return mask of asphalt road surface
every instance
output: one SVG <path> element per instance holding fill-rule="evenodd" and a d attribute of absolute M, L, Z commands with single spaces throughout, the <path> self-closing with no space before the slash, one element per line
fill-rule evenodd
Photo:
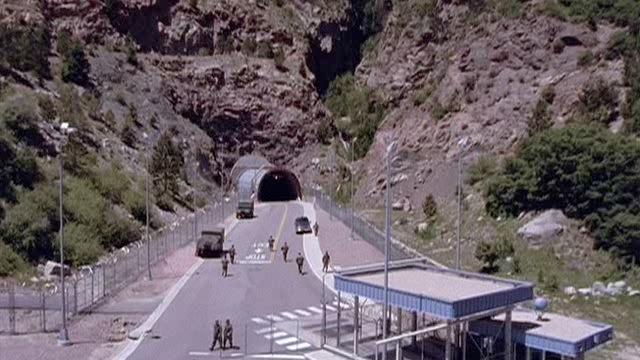
<path fill-rule="evenodd" d="M 291 353 L 304 350 L 311 350 L 310 344 L 277 330 L 271 330 L 272 322 L 283 321 L 297 322 L 297 318 L 312 314 L 316 315 L 321 306 L 322 284 L 312 273 L 306 263 L 304 268 L 307 272 L 302 276 L 298 273 L 294 258 L 300 253 L 304 254 L 301 236 L 294 233 L 294 219 L 303 214 L 302 206 L 296 202 L 286 203 L 269 203 L 256 208 L 256 218 L 241 221 L 228 233 L 225 248 L 236 245 L 236 264 L 229 266 L 229 277 L 223 278 L 220 259 L 206 259 L 184 286 L 156 323 L 151 333 L 145 337 L 129 358 L 133 360 L 164 359 L 190 359 L 220 357 L 232 358 L 244 354 L 268 353 L 273 349 L 274 353 Z M 234 328 L 234 349 L 210 352 L 214 319 L 223 320 L 230 319 Z M 284 263 L 279 249 L 286 240 L 290 248 L 288 262 Z M 276 239 L 275 252 L 269 253 L 267 241 L 270 234 Z"/>

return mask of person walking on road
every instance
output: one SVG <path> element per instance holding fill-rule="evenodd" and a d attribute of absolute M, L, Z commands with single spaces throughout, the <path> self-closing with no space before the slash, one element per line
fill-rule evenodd
<path fill-rule="evenodd" d="M 283 246 L 281 248 L 282 253 L 285 264 L 287 261 L 287 257 L 289 249 L 287 242 L 285 242 Z"/>
<path fill-rule="evenodd" d="M 330 261 L 330 256 L 327 250 L 325 253 L 322 258 L 323 268 L 323 272 L 328 272 L 329 265 Z"/>
<path fill-rule="evenodd" d="M 225 349 L 227 344 L 228 341 L 229 343 L 229 348 L 233 348 L 233 329 L 229 319 L 227 319 L 225 324 L 224 331 L 223 349 Z"/>
<path fill-rule="evenodd" d="M 230 257 L 230 263 L 233 264 L 234 264 L 235 254 L 236 256 L 236 250 L 234 246 L 235 245 L 232 245 L 228 252 Z"/>
<path fill-rule="evenodd" d="M 219 322 L 219 320 L 215 320 L 213 332 L 213 342 L 210 348 L 210 352 L 214 350 L 217 343 L 220 347 L 223 347 L 222 330 L 222 328 Z"/>
<path fill-rule="evenodd" d="M 274 251 L 275 238 L 274 240 L 273 236 L 270 236 L 268 240 L 269 249 L 270 251 Z"/>
<path fill-rule="evenodd" d="M 318 234 L 319 226 L 317 222 L 315 222 L 313 226 L 314 234 L 316 237 Z"/>
<path fill-rule="evenodd" d="M 303 271 L 302 270 L 304 262 L 304 258 L 301 253 L 299 253 L 297 259 L 296 257 L 296 261 L 299 273 L 302 275 L 303 275 Z"/>
<path fill-rule="evenodd" d="M 228 271 L 229 261 L 226 257 L 226 254 L 221 261 L 222 267 L 222 275 L 223 277 L 227 277 L 228 275 Z"/>

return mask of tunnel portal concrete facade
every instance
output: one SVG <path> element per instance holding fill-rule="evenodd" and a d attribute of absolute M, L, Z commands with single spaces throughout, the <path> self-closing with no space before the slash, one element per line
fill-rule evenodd
<path fill-rule="evenodd" d="M 239 159 L 231 170 L 231 176 L 241 200 L 254 200 L 263 202 L 278 201 L 292 201 L 302 198 L 302 187 L 296 175 L 290 170 L 284 167 L 278 167 L 271 164 L 263 157 L 253 155 L 249 155 Z"/>

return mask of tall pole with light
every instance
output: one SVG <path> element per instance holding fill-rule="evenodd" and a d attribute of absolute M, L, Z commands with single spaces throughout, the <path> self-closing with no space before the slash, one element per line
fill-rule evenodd
<path fill-rule="evenodd" d="M 60 173 L 59 194 L 59 236 L 60 258 L 60 272 L 61 284 L 62 306 L 62 327 L 61 327 L 58 339 L 58 345 L 62 346 L 66 346 L 70 345 L 66 317 L 67 313 L 66 298 L 65 273 L 64 258 L 64 225 L 63 202 L 63 191 L 64 185 L 63 181 L 64 165 L 64 147 L 66 144 L 68 137 L 77 130 L 69 125 L 67 122 L 63 122 L 60 126 L 62 137 L 60 144 L 59 155 L 59 169 Z"/>
<path fill-rule="evenodd" d="M 354 137 L 351 141 L 351 164 L 350 168 L 351 182 L 351 191 L 350 197 L 352 213 L 351 220 L 351 240 L 355 239 L 354 233 L 355 225 L 355 216 L 356 212 L 355 208 L 354 191 L 355 169 L 354 170 L 355 154 L 355 144 L 358 137 Z"/>
<path fill-rule="evenodd" d="M 462 206 L 462 156 L 467 146 L 468 142 L 468 137 L 463 137 L 458 143 L 458 162 L 457 201 L 458 208 L 457 219 L 456 244 L 456 269 L 459 270 L 461 269 L 460 263 L 461 257 L 461 228 Z"/>
<path fill-rule="evenodd" d="M 197 213 L 196 182 L 196 178 L 199 167 L 199 161 L 195 161 L 195 170 L 194 181 L 193 186 L 194 184 L 193 193 L 193 199 L 194 219 L 194 242 L 197 238 L 197 228 L 198 230 L 197 223 Z"/>
<path fill-rule="evenodd" d="M 148 279 L 152 280 L 151 265 L 150 252 L 151 254 L 149 233 L 150 213 L 149 208 L 150 204 L 149 197 L 149 190 L 150 186 L 149 181 L 150 176 L 149 157 L 149 138 L 148 134 L 144 131 L 143 136 L 145 147 L 145 200 L 145 210 L 146 214 L 145 229 L 145 239 L 147 250 L 147 261 Z"/>
<path fill-rule="evenodd" d="M 384 266 L 384 298 L 383 321 L 383 339 L 387 339 L 388 329 L 388 309 L 389 305 L 388 292 L 389 250 L 389 244 L 391 240 L 391 219 L 392 215 L 391 210 L 391 181 L 392 171 L 391 167 L 395 154 L 397 145 L 395 140 L 391 139 L 386 149 L 386 175 L 387 179 L 386 184 L 385 218 L 385 228 L 386 232 L 384 250 L 385 259 Z M 387 356 L 387 345 L 385 342 L 384 349 L 383 360 L 386 360 Z"/>

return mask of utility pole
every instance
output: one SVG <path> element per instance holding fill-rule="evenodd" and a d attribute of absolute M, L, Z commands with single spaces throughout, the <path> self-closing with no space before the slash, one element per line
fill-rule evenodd
<path fill-rule="evenodd" d="M 354 232 L 355 224 L 355 216 L 356 212 L 355 208 L 354 189 L 355 172 L 354 168 L 355 154 L 355 143 L 358 137 L 354 137 L 351 142 L 351 166 L 350 170 L 351 178 L 351 193 L 350 197 L 351 201 L 351 208 L 352 212 L 351 221 L 351 240 L 355 240 Z"/>
<path fill-rule="evenodd" d="M 143 136 L 145 143 L 145 183 L 145 207 L 146 211 L 145 232 L 145 239 L 147 247 L 147 261 L 148 279 L 152 280 L 151 265 L 150 252 L 151 254 L 150 243 L 149 228 L 150 216 L 149 207 L 150 203 L 149 198 L 149 186 L 150 188 L 149 179 L 149 174 L 150 170 L 149 165 L 149 135 L 145 132 Z"/>
<path fill-rule="evenodd" d="M 460 263 L 461 253 L 461 227 L 462 205 L 462 156 L 468 142 L 468 137 L 463 137 L 458 143 L 459 148 L 458 157 L 458 167 L 457 192 L 458 212 L 457 216 L 456 247 L 456 269 L 459 270 L 461 269 Z"/>
<path fill-rule="evenodd" d="M 387 339 L 388 329 L 388 309 L 389 305 L 388 292 L 389 250 L 389 245 L 391 237 L 391 219 L 392 215 L 391 210 L 391 167 L 396 148 L 396 144 L 395 140 L 391 140 L 390 144 L 387 147 L 386 155 L 387 159 L 386 169 L 387 171 L 385 213 L 385 227 L 386 233 L 384 249 L 385 258 L 384 267 L 384 299 L 383 322 L 383 339 Z M 387 344 L 385 343 L 384 347 L 383 360 L 387 360 Z"/>
<path fill-rule="evenodd" d="M 60 258 L 60 272 L 61 284 L 62 306 L 62 327 L 59 334 L 58 341 L 58 346 L 66 346 L 70 345 L 66 317 L 67 313 L 64 258 L 64 225 L 63 202 L 63 193 L 64 185 L 63 181 L 64 165 L 64 146 L 66 145 L 67 137 L 77 130 L 74 128 L 70 127 L 68 123 L 64 122 L 59 126 L 63 137 L 60 144 L 59 159 L 60 182 L 59 187 L 59 236 Z"/>
<path fill-rule="evenodd" d="M 197 213 L 196 184 L 196 177 L 198 170 L 199 166 L 199 162 L 197 160 L 195 163 L 196 167 L 195 171 L 193 187 L 193 199 L 194 219 L 194 242 L 197 238 Z"/>

